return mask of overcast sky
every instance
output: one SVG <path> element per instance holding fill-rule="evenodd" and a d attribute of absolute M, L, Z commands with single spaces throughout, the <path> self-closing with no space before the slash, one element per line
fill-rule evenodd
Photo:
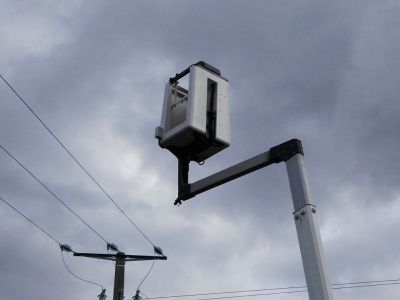
<path fill-rule="evenodd" d="M 328 270 L 332 283 L 392 279 L 400 278 L 399 238 L 400 216 L 400 116 L 400 2 L 396 0 L 371 1 L 255 0 L 217 0 L 44 1 L 0 0 L 0 72 L 157 246 L 163 248 L 169 260 L 158 262 L 140 290 L 148 296 L 155 296 L 281 287 L 305 284 L 286 170 L 284 164 L 274 165 L 198 196 L 179 207 L 173 206 L 177 191 L 177 162 L 173 155 L 157 146 L 153 129 L 160 124 L 164 87 L 167 79 L 196 61 L 203 60 L 219 68 L 230 83 L 232 142 L 230 148 L 212 157 L 202 166 L 192 163 L 190 176 L 193 181 L 260 153 L 292 138 L 302 139 L 313 201 L 317 207 Z M 152 255 L 152 247 L 87 177 L 4 83 L 0 81 L 0 142 L 103 236 L 126 253 Z M 71 276 L 63 266 L 58 245 L 0 201 L 0 299 L 97 299 L 99 288 L 82 282 Z M 59 240 L 80 252 L 107 252 L 105 243 L 56 201 L 4 152 L 0 152 L 0 195 Z M 66 252 L 65 259 L 70 269 L 83 278 L 102 284 L 107 288 L 108 299 L 112 299 L 114 267 L 111 262 L 74 257 Z M 334 290 L 335 300 L 398 299 L 400 285 Z M 126 269 L 125 296 L 130 299 L 150 266 L 150 262 L 128 262 Z M 308 299 L 307 293 L 257 297 L 257 299 Z"/>

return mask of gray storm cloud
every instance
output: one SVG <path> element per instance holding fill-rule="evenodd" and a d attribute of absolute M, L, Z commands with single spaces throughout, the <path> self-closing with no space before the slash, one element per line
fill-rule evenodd
<path fill-rule="evenodd" d="M 170 153 L 159 148 L 152 134 L 160 122 L 164 85 L 168 78 L 199 59 L 219 67 L 231 86 L 232 144 L 230 148 L 207 161 L 204 166 L 191 165 L 191 179 L 197 179 L 266 150 L 295 136 L 303 141 L 313 200 L 319 208 L 319 217 L 330 275 L 333 283 L 399 278 L 397 229 L 400 196 L 399 183 L 399 84 L 400 43 L 398 37 L 400 4 L 396 1 L 339 1 L 324 3 L 317 1 L 108 1 L 60 1 L 56 3 L 40 0 L 31 2 L 5 1 L 0 2 L 1 73 L 17 90 L 155 243 L 165 250 L 169 261 L 157 262 L 153 271 L 142 287 L 144 293 L 151 296 L 304 285 L 304 278 L 292 214 L 290 193 L 284 165 L 274 165 L 197 197 L 178 208 L 172 205 L 176 195 L 176 160 Z M 0 86 L 0 143 L 6 147 L 99 231 L 127 253 L 152 254 L 152 248 L 80 170 L 3 82 Z M 0 205 L 0 267 L 0 288 L 3 299 L 91 299 L 99 294 L 98 288 L 84 284 L 69 275 L 62 264 L 57 245 L 4 205 Z M 78 251 L 106 252 L 105 244 L 60 206 L 3 152 L 0 156 L 0 194 L 43 227 Z M 111 298 L 114 267 L 111 263 L 65 256 L 68 266 L 82 277 L 105 285 Z M 396 286 L 335 290 L 335 299 L 394 299 L 399 292 Z M 126 278 L 126 298 L 130 298 L 149 267 L 149 263 L 128 263 Z M 263 296 L 267 299 L 308 299 L 306 294 Z"/>

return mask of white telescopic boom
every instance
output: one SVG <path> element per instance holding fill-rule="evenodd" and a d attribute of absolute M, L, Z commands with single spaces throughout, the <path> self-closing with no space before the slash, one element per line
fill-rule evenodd
<path fill-rule="evenodd" d="M 302 259 L 305 276 L 310 300 L 334 300 L 326 268 L 324 253 L 321 240 L 320 231 L 316 215 L 317 209 L 312 203 L 304 161 L 303 154 L 296 154 L 286 161 L 286 164 L 294 207 L 294 215 L 298 238 Z"/>

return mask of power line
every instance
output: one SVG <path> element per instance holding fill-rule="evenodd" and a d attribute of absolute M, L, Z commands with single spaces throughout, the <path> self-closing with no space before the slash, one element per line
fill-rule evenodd
<path fill-rule="evenodd" d="M 0 200 L 2 200 L 2 201 L 16 212 L 26 219 L 29 222 L 42 232 L 59 245 L 61 245 L 61 243 L 49 233 L 25 215 L 15 207 L 7 201 L 2 197 L 0 195 Z"/>
<path fill-rule="evenodd" d="M 0 144 L 0 148 L 7 154 L 16 162 L 29 174 L 44 188 L 58 201 L 66 208 L 76 217 L 90 229 L 99 237 L 105 242 L 106 242 L 108 246 L 110 243 L 101 235 L 90 225 L 60 198 L 48 187 L 36 176 L 28 169 L 18 160 L 5 148 Z"/>
<path fill-rule="evenodd" d="M 64 258 L 63 254 L 63 250 L 66 249 L 66 245 L 61 244 L 57 239 L 41 227 L 15 207 L 2 197 L 0 195 L 0 200 L 1 200 L 7 205 L 24 218 L 48 237 L 59 245 L 61 249 L 61 255 L 63 263 L 68 272 L 73 276 L 78 279 L 84 282 L 92 284 L 98 286 L 103 290 L 103 286 L 102 285 L 82 278 L 73 273 L 67 265 Z"/>
<path fill-rule="evenodd" d="M 380 280 L 362 281 L 353 282 L 343 283 L 333 283 L 332 286 L 336 286 L 351 285 L 357 285 L 377 283 L 388 283 L 386 282 L 395 283 L 400 283 L 400 278 L 396 279 L 392 279 Z"/>
<path fill-rule="evenodd" d="M 140 291 L 140 288 L 143 283 L 147 278 L 153 269 L 155 263 L 155 259 L 156 253 L 154 250 L 154 259 L 153 259 L 150 267 L 148 271 L 144 277 L 139 284 L 136 290 L 139 291 Z"/>
<path fill-rule="evenodd" d="M 94 285 L 99 286 L 103 291 L 104 287 L 101 284 L 84 279 L 78 276 L 72 272 L 66 263 L 63 255 L 63 251 L 61 251 L 61 257 L 64 265 L 68 272 L 74 277 L 84 282 Z"/>
<path fill-rule="evenodd" d="M 237 295 L 229 296 L 215 297 L 199 298 L 195 300 L 213 300 L 228 299 L 232 299 L 250 297 L 267 296 L 284 294 L 288 294 L 303 293 L 307 292 L 307 288 L 303 290 L 285 291 L 277 292 L 263 293 L 255 294 Z M 353 286 L 335 287 L 331 288 L 335 290 L 348 289 L 360 288 L 369 287 L 375 287 L 382 286 L 399 285 L 400 283 L 400 282 L 392 282 L 388 283 L 366 284 Z M 150 298 L 146 298 L 146 300 L 155 299 L 157 298 L 148 297 Z"/>
<path fill-rule="evenodd" d="M 299 289 L 306 288 L 306 286 L 290 286 L 292 287 L 288 287 L 268 288 L 258 289 L 240 290 L 230 291 L 216 292 L 202 293 L 190 294 L 174 295 L 166 296 L 150 297 L 147 299 L 160 299 L 179 298 L 188 297 L 205 296 L 212 295 L 231 294 L 242 293 L 251 292 L 272 291 L 282 290 Z"/>
<path fill-rule="evenodd" d="M 348 289 L 358 288 L 369 287 L 388 286 L 395 285 L 400 285 L 400 282 L 390 282 L 386 283 L 382 283 L 372 284 L 367 284 L 351 286 L 335 287 L 331 288 L 335 290 Z"/>
<path fill-rule="evenodd" d="M 238 290 L 234 291 L 214 292 L 207 293 L 187 294 L 166 296 L 150 297 L 145 296 L 147 300 L 158 299 L 164 299 L 188 297 L 215 295 L 230 294 L 251 292 L 266 291 L 291 290 L 292 289 L 303 289 L 307 286 L 291 286 L 289 287 L 268 288 L 258 289 Z M 400 285 L 400 279 L 387 279 L 385 280 L 361 281 L 342 283 L 334 283 L 332 289 L 337 290 L 370 287 L 388 286 L 395 285 Z M 294 291 L 286 291 L 254 294 L 238 295 L 217 297 L 201 298 L 196 300 L 208 300 L 225 299 L 249 297 L 264 296 L 282 294 L 304 293 L 308 290 L 296 290 Z M 7 205 L 23 217 L 52 240 L 61 246 L 62 245 L 59 241 L 16 208 L 2 197 L 0 195 L 0 199 Z M 62 254 L 62 260 L 66 268 L 70 274 L 80 280 L 101 287 L 103 290 L 103 286 L 94 282 L 82 278 L 74 274 L 67 265 Z M 138 290 L 151 271 L 154 265 L 153 263 L 150 269 L 139 285 L 137 289 Z M 4 148 L 0 144 L 0 147 Z"/>
<path fill-rule="evenodd" d="M 97 181 L 72 153 L 61 141 L 28 104 L 19 94 L 7 80 L 0 74 L 1 79 L 2 79 L 18 98 L 29 110 L 37 119 L 44 127 L 57 142 L 67 153 L 75 162 L 97 186 L 104 194 L 117 208 L 128 220 L 139 232 L 153 247 L 156 247 L 154 243 L 150 239 L 143 231 L 124 211 L 116 202 L 111 196 Z"/>
<path fill-rule="evenodd" d="M 304 293 L 308 291 L 305 289 L 303 290 L 286 291 L 276 292 L 263 293 L 255 294 L 239 295 L 229 296 L 215 297 L 203 298 L 199 298 L 195 300 L 208 300 L 227 299 L 241 298 L 248 297 L 268 296 L 272 295 L 291 294 L 300 293 Z M 149 299 L 153 299 L 151 298 L 146 298 Z"/>
<path fill-rule="evenodd" d="M 238 290 L 232 291 L 216 292 L 202 293 L 186 294 L 165 296 L 149 297 L 145 298 L 148 300 L 177 298 L 192 297 L 207 296 L 216 295 L 233 294 L 266 291 L 282 291 L 280 292 L 251 294 L 241 295 L 223 296 L 219 297 L 199 298 L 195 300 L 204 300 L 225 299 L 251 297 L 271 295 L 279 294 L 294 293 L 306 292 L 307 286 L 290 286 L 288 287 L 268 288 L 258 289 Z M 332 289 L 337 290 L 358 288 L 369 287 L 388 286 L 395 285 L 400 285 L 400 279 L 389 279 L 385 280 L 381 280 L 363 281 L 343 283 L 336 283 L 332 284 Z M 293 289 L 296 291 L 287 291 Z"/>

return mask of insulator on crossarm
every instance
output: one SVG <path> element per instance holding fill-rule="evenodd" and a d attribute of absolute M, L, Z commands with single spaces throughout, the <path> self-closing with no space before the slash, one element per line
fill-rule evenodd
<path fill-rule="evenodd" d="M 140 295 L 140 290 L 137 290 L 136 293 L 132 298 L 132 300 L 142 300 L 143 299 Z"/>
<path fill-rule="evenodd" d="M 60 244 L 60 247 L 61 251 L 69 252 L 73 252 L 72 247 L 67 244 Z"/>
<path fill-rule="evenodd" d="M 102 291 L 100 295 L 98 295 L 99 300 L 106 300 L 107 297 L 105 293 L 106 291 L 106 289 L 102 289 Z"/>
<path fill-rule="evenodd" d="M 107 250 L 108 250 L 117 251 L 115 252 L 119 251 L 118 246 L 113 243 L 107 243 Z"/>
<path fill-rule="evenodd" d="M 160 247 L 156 246 L 154 246 L 154 251 L 156 254 L 164 256 L 163 251 Z"/>

